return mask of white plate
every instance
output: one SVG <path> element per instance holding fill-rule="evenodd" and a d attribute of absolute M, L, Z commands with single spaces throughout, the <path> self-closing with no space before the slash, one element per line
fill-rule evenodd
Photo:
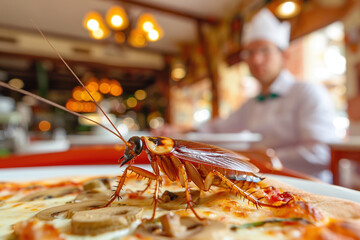
<path fill-rule="evenodd" d="M 110 175 L 121 175 L 123 167 L 120 170 L 119 165 L 93 165 L 87 166 L 65 166 L 43 167 L 19 168 L 0 169 L 0 181 L 14 181 L 18 182 L 25 181 L 31 181 L 44 179 L 58 177 L 85 176 Z M 353 190 L 333 185 L 288 177 L 275 175 L 268 175 L 268 176 L 303 190 L 311 193 L 341 198 L 346 199 L 360 203 L 360 192 Z M 150 169 L 149 165 L 139 165 L 139 166 L 149 170 Z"/>

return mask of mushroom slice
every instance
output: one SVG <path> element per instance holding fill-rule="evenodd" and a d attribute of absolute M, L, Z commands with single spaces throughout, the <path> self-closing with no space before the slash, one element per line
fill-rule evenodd
<path fill-rule="evenodd" d="M 102 192 L 93 191 L 89 190 L 91 191 L 84 191 L 80 192 L 74 200 L 74 202 L 81 202 L 89 200 L 100 200 L 107 201 L 109 198 L 110 200 L 111 195 L 113 192 L 109 190 L 110 191 Z"/>
<path fill-rule="evenodd" d="M 31 201 L 39 199 L 45 199 L 63 196 L 68 194 L 78 192 L 80 189 L 78 187 L 74 186 L 65 186 L 61 187 L 58 187 L 45 189 L 36 191 L 27 195 L 20 199 L 20 201 L 26 202 L 27 201 Z"/>
<path fill-rule="evenodd" d="M 174 239 L 201 240 L 203 239 L 210 240 L 220 240 L 228 238 L 230 233 L 229 229 L 225 223 L 219 221 L 213 220 L 200 221 L 195 218 L 191 217 L 183 217 L 173 213 L 169 213 L 162 216 L 158 219 L 162 225 L 151 223 L 143 224 L 136 230 L 135 234 L 139 234 L 145 238 L 148 237 L 151 239 L 167 240 Z"/>
<path fill-rule="evenodd" d="M 117 207 L 110 207 L 92 210 L 84 211 L 77 212 L 73 215 L 71 225 L 72 229 L 72 233 L 82 235 L 94 235 L 110 231 L 122 229 L 130 226 L 130 224 L 136 220 L 141 219 L 143 211 L 143 209 L 141 208 L 129 206 L 119 206 Z"/>
<path fill-rule="evenodd" d="M 95 189 L 104 190 L 111 189 L 111 180 L 108 178 L 95 178 L 97 179 L 92 179 L 87 181 L 83 183 L 83 186 L 84 190 L 91 190 Z"/>
<path fill-rule="evenodd" d="M 72 216 L 74 212 L 91 209 L 92 208 L 104 207 L 108 201 L 104 201 L 94 200 L 92 201 L 86 201 L 78 203 L 71 203 L 45 209 L 37 213 L 35 216 L 36 217 L 42 220 L 52 220 L 56 218 L 58 218 L 63 215 L 65 215 L 65 217 L 70 217 Z"/>
<path fill-rule="evenodd" d="M 160 198 L 161 202 L 160 200 L 159 207 L 160 207 L 164 209 L 171 210 L 183 209 L 187 206 L 186 201 L 186 194 L 184 191 L 180 192 L 177 192 L 165 191 Z M 199 203 L 200 195 L 200 191 L 198 190 L 191 190 L 191 194 L 192 200 L 194 205 L 197 205 Z"/>
<path fill-rule="evenodd" d="M 107 178 L 95 178 L 97 179 L 93 179 L 86 181 L 83 185 L 84 191 L 80 192 L 76 198 L 75 197 L 74 202 L 79 202 L 87 200 L 109 200 L 113 192 L 111 189 L 111 179 Z"/>

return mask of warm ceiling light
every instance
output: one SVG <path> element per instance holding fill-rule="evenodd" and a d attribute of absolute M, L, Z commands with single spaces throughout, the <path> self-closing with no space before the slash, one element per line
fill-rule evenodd
<path fill-rule="evenodd" d="M 154 28 L 157 24 L 156 20 L 155 19 L 152 15 L 148 13 L 144 13 L 138 18 L 138 22 L 137 25 L 139 29 L 143 29 L 145 32 L 149 31 L 149 30 Z"/>
<path fill-rule="evenodd" d="M 112 34 L 116 42 L 121 44 L 127 41 L 131 46 L 139 48 L 147 46 L 147 42 L 154 42 L 159 40 L 163 35 L 163 30 L 158 24 L 154 16 L 148 13 L 142 14 L 138 17 L 136 25 L 129 22 L 129 19 L 125 11 L 122 7 L 117 6 L 113 6 L 108 10 L 105 19 L 106 19 L 105 23 L 99 13 L 94 11 L 90 12 L 84 17 L 83 22 L 84 27 L 90 31 L 91 37 L 99 40 L 106 38 L 110 35 L 110 28 L 115 30 Z M 130 24 L 133 28 L 128 29 Z"/>
<path fill-rule="evenodd" d="M 144 22 L 142 25 L 142 29 L 146 32 L 148 32 L 154 28 L 154 24 L 152 22 L 148 21 Z"/>
<path fill-rule="evenodd" d="M 133 29 L 130 33 L 129 40 L 128 40 L 131 46 L 132 45 L 134 47 L 144 47 L 146 44 L 146 38 L 141 30 L 135 29 Z"/>
<path fill-rule="evenodd" d="M 111 26 L 119 27 L 123 25 L 124 21 L 122 17 L 118 15 L 115 15 L 111 17 Z"/>
<path fill-rule="evenodd" d="M 148 41 L 155 41 L 159 40 L 162 36 L 162 30 L 160 26 L 158 24 L 156 20 L 151 14 L 145 13 L 140 16 L 137 23 L 138 29 L 140 29 L 146 33 L 146 37 Z"/>
<path fill-rule="evenodd" d="M 98 21 L 94 19 L 89 19 L 91 20 L 88 20 L 86 25 L 89 30 L 94 31 L 98 30 L 100 25 Z"/>
<path fill-rule="evenodd" d="M 90 31 L 95 31 L 99 29 L 102 22 L 102 18 L 100 14 L 97 12 L 94 11 L 90 12 L 84 17 L 83 22 L 84 27 Z"/>
<path fill-rule="evenodd" d="M 294 2 L 288 1 L 290 2 L 285 2 L 280 5 L 279 5 L 278 9 L 279 13 L 280 13 L 286 16 L 293 14 L 296 9 L 296 6 Z"/>
<path fill-rule="evenodd" d="M 285 19 L 294 17 L 300 13 L 302 6 L 302 1 L 298 0 L 284 0 L 282 1 L 276 1 L 276 3 L 277 3 L 274 11 L 276 16 L 280 18 Z"/>
<path fill-rule="evenodd" d="M 160 34 L 158 30 L 154 29 L 151 29 L 148 33 L 148 40 L 152 41 L 156 41 L 160 38 Z"/>
<path fill-rule="evenodd" d="M 117 31 L 119 32 L 115 32 L 114 37 L 114 38 L 116 42 L 121 44 L 125 42 L 126 38 L 126 37 L 125 33 L 121 32 Z"/>
<path fill-rule="evenodd" d="M 122 7 L 116 6 L 112 6 L 114 7 L 110 8 L 106 15 L 106 20 L 109 26 L 114 29 L 117 30 L 122 30 L 127 28 L 129 24 L 127 15 L 125 11 Z"/>
<path fill-rule="evenodd" d="M 91 32 L 93 37 L 97 39 L 101 39 L 104 38 L 104 32 L 103 30 L 99 28 L 100 29 L 95 30 Z"/>

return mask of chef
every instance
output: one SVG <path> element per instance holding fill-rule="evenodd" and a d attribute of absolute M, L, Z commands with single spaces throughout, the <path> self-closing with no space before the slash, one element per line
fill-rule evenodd
<path fill-rule="evenodd" d="M 333 104 L 324 86 L 310 84 L 302 81 L 297 81 L 291 73 L 283 67 L 287 56 L 286 50 L 289 46 L 290 26 L 289 22 L 280 22 L 266 7 L 253 17 L 250 23 L 245 24 L 242 42 L 244 47 L 242 57 L 248 65 L 251 73 L 260 85 L 261 91 L 258 96 L 249 100 L 226 120 L 219 119 L 200 127 L 197 131 L 206 132 L 239 132 L 246 130 L 261 134 L 263 138 L 261 142 L 255 143 L 250 147 L 257 149 L 273 148 L 286 167 L 298 171 L 309 174 L 327 181 L 331 179 L 328 169 L 330 158 L 330 150 L 326 143 L 336 141 L 335 128 L 333 124 L 334 114 Z"/>
<path fill-rule="evenodd" d="M 258 12 L 249 23 L 245 24 L 242 41 L 244 47 L 241 56 L 248 65 L 252 75 L 260 84 L 260 94 L 254 98 L 250 99 L 226 119 L 217 119 L 199 127 L 196 131 L 202 132 L 225 133 L 234 133 L 246 130 L 262 134 L 262 141 L 252 144 L 251 149 L 274 149 L 279 158 L 287 168 L 308 174 L 328 182 L 331 182 L 331 174 L 328 170 L 330 158 L 330 150 L 326 143 L 336 141 L 335 128 L 333 124 L 334 114 L 333 104 L 326 90 L 323 86 L 311 84 L 303 81 L 298 81 L 284 66 L 287 56 L 286 50 L 289 46 L 290 26 L 289 22 L 281 22 L 266 8 Z M 158 135 L 170 135 L 180 131 L 170 126 L 166 126 L 159 131 L 154 133 Z"/>

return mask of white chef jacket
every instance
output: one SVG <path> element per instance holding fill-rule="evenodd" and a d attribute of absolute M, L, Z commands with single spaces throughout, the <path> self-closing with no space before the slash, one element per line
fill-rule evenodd
<path fill-rule="evenodd" d="M 270 87 L 270 92 L 279 95 L 279 97 L 260 101 L 256 98 L 249 99 L 243 106 L 232 114 L 226 120 L 218 119 L 202 126 L 198 130 L 202 132 L 218 132 L 229 133 L 240 132 L 246 130 L 256 133 L 260 133 L 263 137 L 262 141 L 251 145 L 251 148 L 273 148 L 282 162 L 286 167 L 318 177 L 319 173 L 328 168 L 330 159 L 330 149 L 324 142 L 332 142 L 336 140 L 335 128 L 333 124 L 334 114 L 333 104 L 326 89 L 322 86 L 297 81 L 289 71 L 283 70 L 274 82 Z"/>

